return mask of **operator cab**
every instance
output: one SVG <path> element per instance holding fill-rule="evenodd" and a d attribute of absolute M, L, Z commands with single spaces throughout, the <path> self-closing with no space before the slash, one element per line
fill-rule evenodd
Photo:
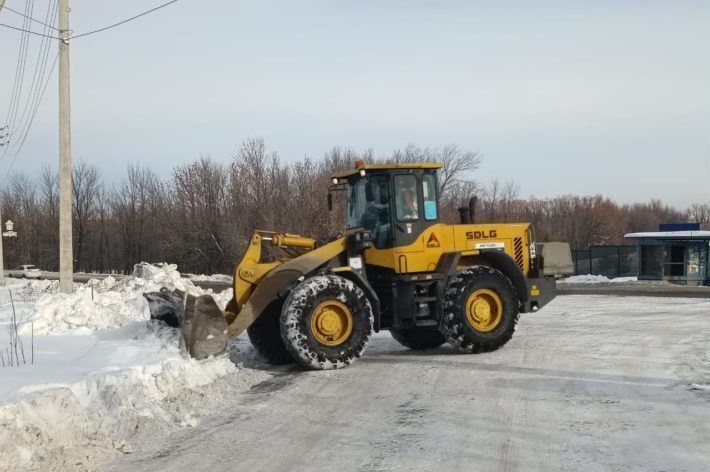
<path fill-rule="evenodd" d="M 376 248 L 381 249 L 405 247 L 415 242 L 423 230 L 439 221 L 437 170 L 443 166 L 433 163 L 413 164 L 368 164 L 358 161 L 354 170 L 334 175 L 332 189 L 338 187 L 347 191 L 346 222 L 347 229 L 362 228 L 371 233 L 371 240 Z"/>

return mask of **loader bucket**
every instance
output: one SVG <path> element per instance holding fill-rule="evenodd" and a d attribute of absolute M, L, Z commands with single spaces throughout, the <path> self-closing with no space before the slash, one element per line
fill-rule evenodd
<path fill-rule="evenodd" d="M 224 314 L 211 296 L 207 295 L 196 297 L 178 290 L 172 291 L 163 289 L 159 292 L 144 293 L 144 297 L 148 302 L 152 319 L 158 320 L 174 328 L 180 329 L 186 349 L 190 356 L 196 359 L 203 359 L 223 353 L 226 349 L 228 338 L 228 326 Z"/>
<path fill-rule="evenodd" d="M 170 291 L 164 288 L 159 292 L 151 292 L 142 294 L 148 302 L 150 311 L 151 319 L 161 321 L 173 328 L 180 328 L 184 315 L 185 293 L 179 290 Z"/>

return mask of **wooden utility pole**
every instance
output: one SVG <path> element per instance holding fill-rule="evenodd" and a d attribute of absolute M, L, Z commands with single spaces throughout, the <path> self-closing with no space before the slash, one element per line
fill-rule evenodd
<path fill-rule="evenodd" d="M 72 236 L 72 176 L 71 153 L 70 107 L 69 34 L 69 0 L 58 0 L 59 53 L 59 140 L 60 162 L 59 243 L 60 259 L 59 263 L 60 283 L 60 290 L 64 293 L 71 293 L 73 286 L 73 259 Z"/>

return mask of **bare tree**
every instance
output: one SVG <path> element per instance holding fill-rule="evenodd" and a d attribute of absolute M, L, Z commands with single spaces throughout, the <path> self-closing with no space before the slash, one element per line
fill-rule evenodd
<path fill-rule="evenodd" d="M 437 157 L 443 165 L 439 186 L 441 198 L 447 198 L 450 189 L 472 181 L 473 179 L 472 175 L 474 171 L 478 169 L 482 161 L 482 156 L 477 152 L 464 151 L 455 145 L 450 145 L 442 148 Z"/>
<path fill-rule="evenodd" d="M 75 259 L 75 271 L 77 267 L 85 267 L 88 265 L 84 259 L 85 255 L 83 251 L 86 240 L 91 228 L 91 221 L 95 215 L 96 207 L 96 197 L 99 190 L 100 184 L 99 172 L 97 167 L 80 160 L 72 171 L 72 182 L 74 241 L 75 249 L 74 255 Z"/>
<path fill-rule="evenodd" d="M 710 230 L 710 204 L 697 204 L 692 204 L 687 213 L 687 218 L 691 221 L 700 224 L 701 228 L 705 230 Z"/>
<path fill-rule="evenodd" d="M 44 166 L 41 171 L 38 186 L 40 198 L 40 219 L 36 231 L 39 236 L 39 259 L 33 262 L 48 270 L 58 270 L 58 253 L 56 249 L 58 246 L 58 216 L 59 194 L 59 182 L 58 173 L 51 169 L 50 167 Z"/>
<path fill-rule="evenodd" d="M 621 206 L 602 196 L 580 196 L 564 195 L 545 199 L 521 198 L 518 183 L 493 180 L 482 186 L 474 177 L 482 156 L 453 145 L 440 148 L 422 148 L 412 145 L 378 157 L 372 149 L 358 150 L 335 146 L 318 159 L 310 158 L 283 160 L 260 139 L 247 139 L 228 163 L 221 163 L 209 157 L 201 157 L 188 164 L 175 167 L 169 177 L 161 178 L 147 166 L 129 165 L 124 180 L 114 186 L 106 187 L 96 166 L 80 161 L 75 164 L 73 193 L 76 270 L 130 271 L 136 262 L 176 262 L 183 272 L 231 272 L 255 229 L 269 229 L 299 233 L 325 241 L 343 230 L 345 198 L 336 197 L 334 211 L 328 212 L 327 197 L 332 173 L 354 168 L 356 162 L 440 162 L 444 165 L 439 173 L 441 220 L 452 223 L 458 220 L 457 208 L 466 205 L 470 196 L 479 195 L 478 222 L 531 222 L 535 224 L 537 241 L 562 240 L 579 249 L 602 244 L 623 244 L 626 232 L 654 230 L 662 222 L 695 221 L 710 230 L 710 204 L 695 204 L 684 212 L 657 201 Z M 16 221 L 19 238 L 5 241 L 7 264 L 33 263 L 47 269 L 56 269 L 58 240 L 58 181 L 56 171 L 44 167 L 36 179 L 19 174 L 13 176 L 2 191 L 2 217 Z"/>

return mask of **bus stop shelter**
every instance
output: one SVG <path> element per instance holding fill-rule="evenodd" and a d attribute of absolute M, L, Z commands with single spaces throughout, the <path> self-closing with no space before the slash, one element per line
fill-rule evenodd
<path fill-rule="evenodd" d="M 638 280 L 663 280 L 682 285 L 710 285 L 710 269 L 709 265 L 710 243 L 710 231 L 702 231 L 697 229 L 690 230 L 647 232 L 626 234 L 625 238 L 637 240 L 637 246 L 639 255 Z"/>

